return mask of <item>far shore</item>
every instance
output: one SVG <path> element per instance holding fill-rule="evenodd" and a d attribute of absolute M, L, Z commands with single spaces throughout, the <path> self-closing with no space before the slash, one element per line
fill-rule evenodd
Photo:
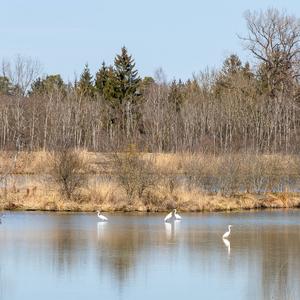
<path fill-rule="evenodd" d="M 109 212 L 167 212 L 174 208 L 182 212 L 205 212 L 295 208 L 300 208 L 300 194 L 298 186 L 300 165 L 298 157 L 283 155 L 222 155 L 216 156 L 200 154 L 191 154 L 181 153 L 175 154 L 167 153 L 152 154 L 148 153 L 124 152 L 120 166 L 116 166 L 111 153 L 95 153 L 84 151 L 79 151 L 78 156 L 84 162 L 86 175 L 89 179 L 69 197 L 62 194 L 57 184 L 49 179 L 50 170 L 49 163 L 50 153 L 42 152 L 21 152 L 13 169 L 1 182 L 0 195 L 0 209 L 5 210 L 34 211 L 92 212 L 98 210 Z M 13 155 L 2 152 L 0 156 L 1 174 L 5 174 L 12 164 Z M 134 181 L 133 191 L 130 195 L 127 186 L 118 178 L 122 172 L 122 181 L 127 176 L 125 184 L 130 184 Z M 20 174 L 23 179 L 18 181 Z M 136 164 L 135 169 L 131 166 Z"/>
<path fill-rule="evenodd" d="M 198 197 L 194 194 L 191 200 L 181 201 L 187 197 L 186 192 L 184 197 L 180 198 L 180 191 L 175 191 L 173 195 L 168 195 L 166 201 L 158 202 L 155 206 L 153 203 L 149 204 L 145 203 L 146 200 L 135 200 L 129 204 L 121 195 L 117 201 L 118 195 L 113 193 L 109 195 L 106 194 L 106 199 L 99 198 L 99 193 L 92 201 L 90 198 L 78 200 L 70 200 L 61 198 L 57 192 L 45 193 L 37 190 L 27 189 L 25 191 L 13 192 L 7 193 L 6 198 L 1 197 L 0 209 L 4 210 L 27 211 L 46 211 L 69 212 L 93 212 L 99 210 L 107 212 L 167 212 L 176 207 L 181 212 L 213 212 L 230 211 L 251 210 L 300 208 L 300 193 L 290 193 L 286 192 L 280 193 L 268 193 L 264 195 L 239 194 L 229 197 L 224 197 L 220 195 L 198 195 Z M 175 193 L 178 195 L 174 197 Z"/>

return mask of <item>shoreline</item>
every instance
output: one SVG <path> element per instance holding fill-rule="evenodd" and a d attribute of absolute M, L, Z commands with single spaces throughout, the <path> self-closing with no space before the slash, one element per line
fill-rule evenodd
<path fill-rule="evenodd" d="M 179 202 L 163 203 L 155 205 L 151 204 L 147 205 L 140 200 L 136 200 L 133 204 L 128 204 L 125 200 L 113 203 L 107 201 L 100 203 L 93 201 L 80 201 L 80 202 L 64 199 L 51 195 L 51 198 L 42 195 L 38 195 L 27 197 L 16 197 L 16 194 L 12 195 L 7 195 L 7 200 L 1 199 L 0 206 L 0 210 L 13 211 L 42 211 L 65 212 L 94 212 L 98 210 L 105 212 L 116 212 L 125 213 L 129 212 L 152 213 L 163 213 L 168 212 L 174 208 L 181 212 L 202 212 L 206 213 L 213 212 L 254 211 L 269 209 L 273 210 L 282 209 L 295 209 L 300 208 L 300 193 L 290 193 L 284 192 L 282 193 L 269 193 L 265 195 L 261 195 L 245 194 L 237 195 L 233 197 L 223 197 L 219 195 L 204 195 L 198 202 L 194 201 Z"/>
<path fill-rule="evenodd" d="M 141 153 L 134 150 L 118 154 L 117 161 L 111 153 L 97 153 L 78 150 L 75 156 L 76 160 L 83 162 L 84 167 L 71 174 L 75 179 L 79 176 L 84 176 L 85 180 L 73 193 L 69 198 L 63 195 L 60 185 L 54 180 L 58 178 L 51 176 L 51 161 L 54 153 L 44 152 L 20 152 L 16 164 L 13 164 L 13 156 L 8 153 L 0 152 L 1 174 L 10 174 L 1 181 L 0 194 L 0 209 L 8 210 L 27 211 L 89 212 L 100 210 L 106 212 L 168 212 L 174 208 L 182 212 L 212 212 L 296 208 L 300 208 L 300 193 L 298 188 L 300 183 L 300 175 L 298 167 L 300 161 L 297 157 L 280 155 L 231 155 L 209 156 L 211 155 L 180 153 L 175 154 L 165 153 Z"/>
<path fill-rule="evenodd" d="M 246 213 L 248 212 L 253 213 L 266 211 L 270 212 L 283 211 L 281 210 L 287 211 L 300 210 L 300 207 L 278 207 L 274 208 L 261 208 L 239 209 L 228 210 L 206 211 L 178 211 L 181 215 L 182 213 L 187 214 L 208 214 L 206 215 L 217 213 Z M 0 211 L 4 213 L 7 212 L 17 212 L 24 213 L 29 212 L 27 213 L 34 212 L 48 213 L 67 214 L 88 213 L 92 214 L 97 213 L 97 211 L 91 210 L 54 210 L 32 209 L 16 209 L 12 210 L 4 209 L 0 209 Z M 133 210 L 121 211 L 117 210 L 113 211 L 104 211 L 103 209 L 102 213 L 113 215 L 127 215 L 125 214 L 132 215 L 161 215 L 166 216 L 164 215 L 171 211 L 145 211 Z"/>

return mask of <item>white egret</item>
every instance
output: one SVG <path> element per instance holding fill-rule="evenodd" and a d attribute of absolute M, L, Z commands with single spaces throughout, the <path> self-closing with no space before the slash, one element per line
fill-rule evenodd
<path fill-rule="evenodd" d="M 222 238 L 225 239 L 229 237 L 231 232 L 231 229 L 232 225 L 228 225 L 228 231 L 223 234 Z"/>
<path fill-rule="evenodd" d="M 103 215 L 101 215 L 99 210 L 98 209 L 97 214 L 98 218 L 102 221 L 104 221 L 102 222 L 108 221 L 107 217 L 106 217 Z"/>
<path fill-rule="evenodd" d="M 171 222 L 176 220 L 180 220 L 182 219 L 180 215 L 178 213 L 177 215 L 177 210 L 175 209 L 173 209 L 172 212 L 171 212 L 165 217 L 164 221 L 167 222 Z"/>

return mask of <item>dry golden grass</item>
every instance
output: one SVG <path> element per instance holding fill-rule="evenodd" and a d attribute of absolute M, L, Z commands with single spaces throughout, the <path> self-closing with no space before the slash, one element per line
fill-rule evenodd
<path fill-rule="evenodd" d="M 167 211 L 173 208 L 177 208 L 181 211 L 218 211 L 265 208 L 289 208 L 300 207 L 300 193 L 290 193 L 286 192 L 276 193 L 268 193 L 260 195 L 245 193 L 232 193 L 226 196 L 217 193 L 211 194 L 193 186 L 177 182 L 175 186 L 171 187 L 163 180 L 159 180 L 156 186 L 146 189 L 142 197 L 133 199 L 129 202 L 125 192 L 114 180 L 110 180 L 96 184 L 90 184 L 78 191 L 73 200 L 63 199 L 54 186 L 42 181 L 28 181 L 26 186 L 18 187 L 13 181 L 9 182 L 7 191 L 0 189 L 0 208 L 6 209 L 66 211 L 94 211 L 98 209 L 105 211 Z M 209 155 L 197 154 L 155 154 L 143 153 L 142 158 L 152 161 L 158 174 L 164 178 L 168 178 L 167 174 L 194 174 L 195 172 L 209 174 L 224 167 L 229 158 L 224 156 L 214 157 Z M 31 153 L 23 152 L 18 155 L 18 161 L 14 173 L 19 174 L 37 174 L 42 175 L 47 174 L 48 168 L 49 152 L 35 152 Z M 80 151 L 80 156 L 87 163 L 89 174 L 113 174 L 112 168 L 111 153 L 92 153 L 85 151 Z M 272 172 L 297 171 L 298 161 L 294 156 L 268 155 L 260 156 L 261 161 L 273 166 Z M 240 173 L 245 174 L 250 170 L 254 156 L 244 157 L 237 155 L 233 159 L 242 161 Z M 10 166 L 13 156 L 9 153 L 0 153 L 0 166 Z M 230 172 L 225 168 L 225 176 Z"/>
<path fill-rule="evenodd" d="M 140 153 L 142 158 L 149 159 L 151 158 L 155 167 L 162 173 L 166 174 L 176 174 L 180 173 L 192 165 L 200 166 L 209 165 L 211 168 L 223 163 L 228 159 L 229 155 L 217 156 L 206 154 L 174 153 Z M 46 167 L 49 156 L 49 152 L 39 151 L 34 152 L 19 152 L 18 159 L 14 173 L 19 174 L 33 174 L 47 171 Z M 112 172 L 112 157 L 111 153 L 101 153 L 89 152 L 85 150 L 79 150 L 80 157 L 89 165 L 89 171 L 92 173 L 97 173 L 99 174 Z M 260 155 L 259 157 L 264 161 L 275 165 L 280 162 L 280 168 L 291 168 L 293 164 L 295 168 L 300 164 L 296 157 L 289 155 L 280 155 L 273 154 L 271 155 Z M 7 152 L 0 152 L 0 167 L 11 165 L 14 156 L 13 153 Z M 235 160 L 244 160 L 248 157 L 248 161 L 252 162 L 253 158 L 258 157 L 255 155 L 241 155 L 238 154 L 230 156 Z M 295 164 L 296 161 L 299 164 Z M 1 167 L 0 172 L 2 171 Z"/>
<path fill-rule="evenodd" d="M 197 155 L 182 153 L 175 154 L 171 153 L 141 153 L 143 158 L 148 159 L 152 159 L 156 168 L 163 173 L 180 173 L 185 165 L 194 163 L 203 160 L 211 159 L 211 155 L 205 155 L 201 154 Z M 39 173 L 47 171 L 46 169 L 49 156 L 49 152 L 39 151 L 34 152 L 19 152 L 18 159 L 14 172 L 17 174 L 30 174 Z M 79 151 L 80 156 L 89 166 L 90 173 L 107 173 L 112 171 L 111 160 L 112 157 L 110 153 L 100 153 L 90 152 L 83 150 Z M 10 165 L 13 159 L 13 154 L 6 152 L 0 152 L 0 165 Z"/>
<path fill-rule="evenodd" d="M 208 195 L 196 189 L 188 190 L 184 187 L 177 187 L 171 192 L 166 188 L 162 186 L 158 187 L 154 190 L 149 190 L 143 199 L 134 199 L 129 206 L 125 193 L 117 186 L 113 183 L 103 183 L 96 187 L 83 189 L 78 197 L 73 200 L 63 199 L 57 191 L 49 190 L 45 190 L 42 186 L 38 187 L 34 187 L 13 191 L 9 189 L 5 198 L 4 191 L 1 192 L 0 201 L 0 205 L 1 209 L 12 210 L 34 210 L 57 211 L 95 211 L 100 208 L 103 211 L 135 211 L 150 212 L 167 211 L 175 207 L 181 211 L 192 211 L 196 212 L 213 211 L 224 211 L 250 209 L 271 208 L 291 208 L 300 207 L 300 194 L 287 193 L 267 194 L 261 197 L 249 194 L 241 194 L 230 197 L 224 197 L 220 195 Z"/>
<path fill-rule="evenodd" d="M 256 195 L 242 194 L 229 197 L 224 197 L 220 195 L 211 195 L 205 194 L 196 189 L 188 190 L 184 187 L 177 187 L 171 192 L 166 188 L 161 186 L 153 190 L 148 191 L 143 199 L 136 199 L 128 205 L 125 193 L 113 183 L 105 183 L 96 187 L 83 189 L 75 200 L 63 199 L 57 191 L 50 190 L 46 190 L 42 187 L 33 187 L 14 191 L 10 190 L 7 193 L 6 198 L 2 190 L 0 201 L 1 209 L 18 210 L 75 211 L 94 211 L 98 209 L 105 211 L 167 211 L 175 207 L 181 211 L 222 211 L 248 209 L 269 208 L 289 208 L 300 207 L 300 194 L 284 193 L 268 194 L 259 199 Z"/>

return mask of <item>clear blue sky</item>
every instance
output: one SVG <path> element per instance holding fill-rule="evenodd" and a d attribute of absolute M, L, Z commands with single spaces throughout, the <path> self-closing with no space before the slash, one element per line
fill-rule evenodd
<path fill-rule="evenodd" d="M 96 71 L 104 59 L 109 65 L 122 46 L 126 46 L 135 59 L 138 70 L 142 76 L 153 75 L 156 68 L 163 67 L 168 79 L 177 78 L 185 79 L 207 67 L 218 67 L 227 55 L 231 53 L 237 53 L 242 59 L 248 59 L 247 55 L 237 37 L 237 33 L 242 34 L 246 32 L 243 14 L 246 9 L 257 10 L 273 7 L 284 9 L 300 18 L 300 0 L 280 0 L 276 1 L 264 0 L 229 0 L 225 1 L 207 0 L 153 0 L 149 1 L 139 0 L 53 0 L 49 1 L 35 0 L 10 0 L 1 2 L 0 34 L 1 38 L 0 49 L 0 58 L 10 58 L 17 54 L 30 56 L 38 59 L 43 64 L 43 72 L 49 74 L 60 73 L 65 80 L 73 80 L 75 73 L 79 75 L 87 61 L 92 72 Z"/>

